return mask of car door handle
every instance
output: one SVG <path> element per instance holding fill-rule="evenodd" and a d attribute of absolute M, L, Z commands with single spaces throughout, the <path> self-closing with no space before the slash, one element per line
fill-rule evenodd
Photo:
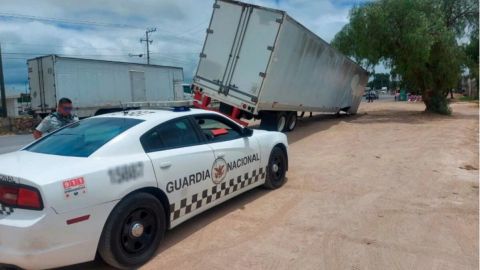
<path fill-rule="evenodd" d="M 224 158 L 225 157 L 225 153 L 218 153 L 217 156 L 219 158 Z"/>
<path fill-rule="evenodd" d="M 169 168 L 169 166 L 170 168 L 172 164 L 170 163 L 172 162 L 164 162 L 160 164 L 160 168 L 165 169 Z"/>

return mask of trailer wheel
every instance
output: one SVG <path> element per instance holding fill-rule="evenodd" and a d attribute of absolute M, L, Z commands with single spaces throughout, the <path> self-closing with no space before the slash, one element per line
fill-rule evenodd
<path fill-rule="evenodd" d="M 276 122 L 276 131 L 281 132 L 285 131 L 287 123 L 287 114 L 283 112 L 279 112 L 277 113 Z"/>
<path fill-rule="evenodd" d="M 297 122 L 297 113 L 296 111 L 294 112 L 290 112 L 288 113 L 287 122 L 285 129 L 285 131 L 289 132 L 294 130 L 296 126 Z"/>
<path fill-rule="evenodd" d="M 260 127 L 262 129 L 270 131 L 277 131 L 281 132 L 285 129 L 287 121 L 287 116 L 285 112 L 262 112 Z"/>

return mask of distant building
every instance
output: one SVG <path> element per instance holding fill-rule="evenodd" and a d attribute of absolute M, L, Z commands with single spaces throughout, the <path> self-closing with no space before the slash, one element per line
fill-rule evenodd
<path fill-rule="evenodd" d="M 6 99 L 7 117 L 15 117 L 19 116 L 19 106 L 18 99 L 20 98 L 20 94 L 16 94 L 14 95 L 8 95 L 7 94 Z"/>
<path fill-rule="evenodd" d="M 30 104 L 30 98 L 28 94 L 16 94 L 8 93 L 7 91 L 6 100 L 6 105 L 7 117 L 17 117 L 21 115 L 19 114 L 25 114 L 28 110 L 28 108 Z"/>

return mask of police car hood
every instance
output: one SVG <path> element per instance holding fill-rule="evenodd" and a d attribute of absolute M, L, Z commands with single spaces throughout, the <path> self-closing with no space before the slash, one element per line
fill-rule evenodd
<path fill-rule="evenodd" d="M 86 164 L 93 162 L 86 158 L 70 157 L 54 155 L 50 155 L 31 152 L 24 150 L 22 150 L 6 154 L 0 155 L 0 181 L 5 181 L 26 184 L 32 184 L 40 186 L 54 182 L 60 179 L 65 179 L 85 172 Z"/>

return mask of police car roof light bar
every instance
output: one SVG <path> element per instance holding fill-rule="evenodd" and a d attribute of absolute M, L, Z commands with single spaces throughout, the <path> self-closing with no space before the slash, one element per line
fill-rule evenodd
<path fill-rule="evenodd" d="M 173 111 L 176 112 L 180 112 L 189 111 L 190 109 L 190 107 L 184 106 L 175 106 L 174 108 L 173 106 Z"/>
<path fill-rule="evenodd" d="M 129 107 L 133 107 L 145 109 L 149 108 L 152 109 L 157 109 L 174 108 L 174 111 L 185 111 L 189 110 L 189 107 L 193 105 L 193 101 L 189 100 L 178 100 L 176 101 L 162 101 L 140 102 L 130 102 L 126 104 Z M 181 109 L 176 109 L 179 108 Z"/>

